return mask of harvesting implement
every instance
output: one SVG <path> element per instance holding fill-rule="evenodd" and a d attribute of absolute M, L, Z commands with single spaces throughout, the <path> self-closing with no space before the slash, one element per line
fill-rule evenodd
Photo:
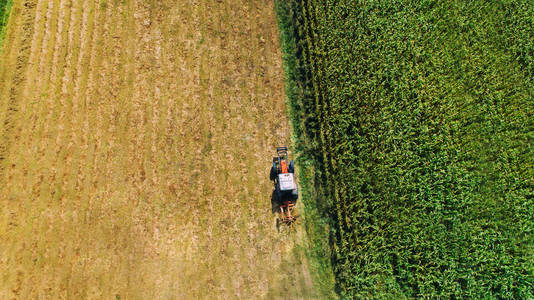
<path fill-rule="evenodd" d="M 270 173 L 270 178 L 274 183 L 275 188 L 274 195 L 275 200 L 279 206 L 281 222 L 289 226 L 298 218 L 298 215 L 294 214 L 293 210 L 296 204 L 298 197 L 298 189 L 294 175 L 294 164 L 293 160 L 289 160 L 288 153 L 288 148 L 285 146 L 276 148 L 277 156 L 273 158 L 273 161 Z"/>

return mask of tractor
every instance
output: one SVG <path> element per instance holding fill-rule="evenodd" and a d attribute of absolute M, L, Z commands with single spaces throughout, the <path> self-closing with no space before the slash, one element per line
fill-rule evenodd
<path fill-rule="evenodd" d="M 281 217 L 281 222 L 289 226 L 297 219 L 298 215 L 293 214 L 293 210 L 296 204 L 298 197 L 298 187 L 295 180 L 295 169 L 293 160 L 289 160 L 288 151 L 288 147 L 285 146 L 276 148 L 277 156 L 273 158 L 272 166 L 270 172 L 270 180 L 274 182 L 274 188 L 273 197 L 279 208 Z"/>

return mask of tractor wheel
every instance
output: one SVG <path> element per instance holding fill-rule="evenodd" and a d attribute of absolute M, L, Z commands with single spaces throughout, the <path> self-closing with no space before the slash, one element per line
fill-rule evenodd
<path fill-rule="evenodd" d="M 291 195 L 293 200 L 294 201 L 296 202 L 298 198 L 298 186 L 296 186 L 294 190 L 291 191 Z"/>
<path fill-rule="evenodd" d="M 270 181 L 275 180 L 276 176 L 276 171 L 274 167 L 271 167 L 270 174 L 270 180 L 272 180 Z"/>
<path fill-rule="evenodd" d="M 290 162 L 288 168 L 288 172 L 290 173 L 294 173 L 294 164 L 293 160 L 290 160 Z"/>
<path fill-rule="evenodd" d="M 282 203 L 283 197 L 282 192 L 277 189 L 276 188 L 275 194 L 276 200 L 278 203 Z"/>

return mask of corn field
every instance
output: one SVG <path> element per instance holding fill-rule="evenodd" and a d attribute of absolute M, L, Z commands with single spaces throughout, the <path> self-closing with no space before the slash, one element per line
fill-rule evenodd
<path fill-rule="evenodd" d="M 332 264 L 337 292 L 343 298 L 399 298 L 410 297 L 473 298 L 534 298 L 534 117 L 534 5 L 532 1 L 348 1 L 291 0 L 278 3 L 279 22 L 282 33 L 288 99 L 300 158 L 299 163 L 310 176 L 302 181 L 307 208 L 318 217 L 310 227 L 328 229 L 331 237 L 317 240 L 323 245 L 314 250 L 317 255 L 328 254 L 332 259 L 322 259 L 323 264 Z"/>

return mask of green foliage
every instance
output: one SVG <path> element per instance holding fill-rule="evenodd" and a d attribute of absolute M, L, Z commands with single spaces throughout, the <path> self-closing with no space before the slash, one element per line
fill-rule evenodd
<path fill-rule="evenodd" d="M 12 0 L 0 0 L 0 47 L 2 46 L 4 38 L 5 32 L 5 28 L 7 24 L 12 4 Z"/>
<path fill-rule="evenodd" d="M 318 222 L 331 230 L 331 255 L 338 293 L 343 297 L 385 297 L 534 298 L 534 152 L 534 5 L 532 1 L 415 1 L 293 0 L 283 2 L 286 9 L 280 19 L 282 34 L 290 35 L 293 47 L 284 47 L 287 78 L 292 80 L 287 89 L 301 162 L 313 176 L 306 180 L 305 188 L 309 207 L 315 211 Z"/>

